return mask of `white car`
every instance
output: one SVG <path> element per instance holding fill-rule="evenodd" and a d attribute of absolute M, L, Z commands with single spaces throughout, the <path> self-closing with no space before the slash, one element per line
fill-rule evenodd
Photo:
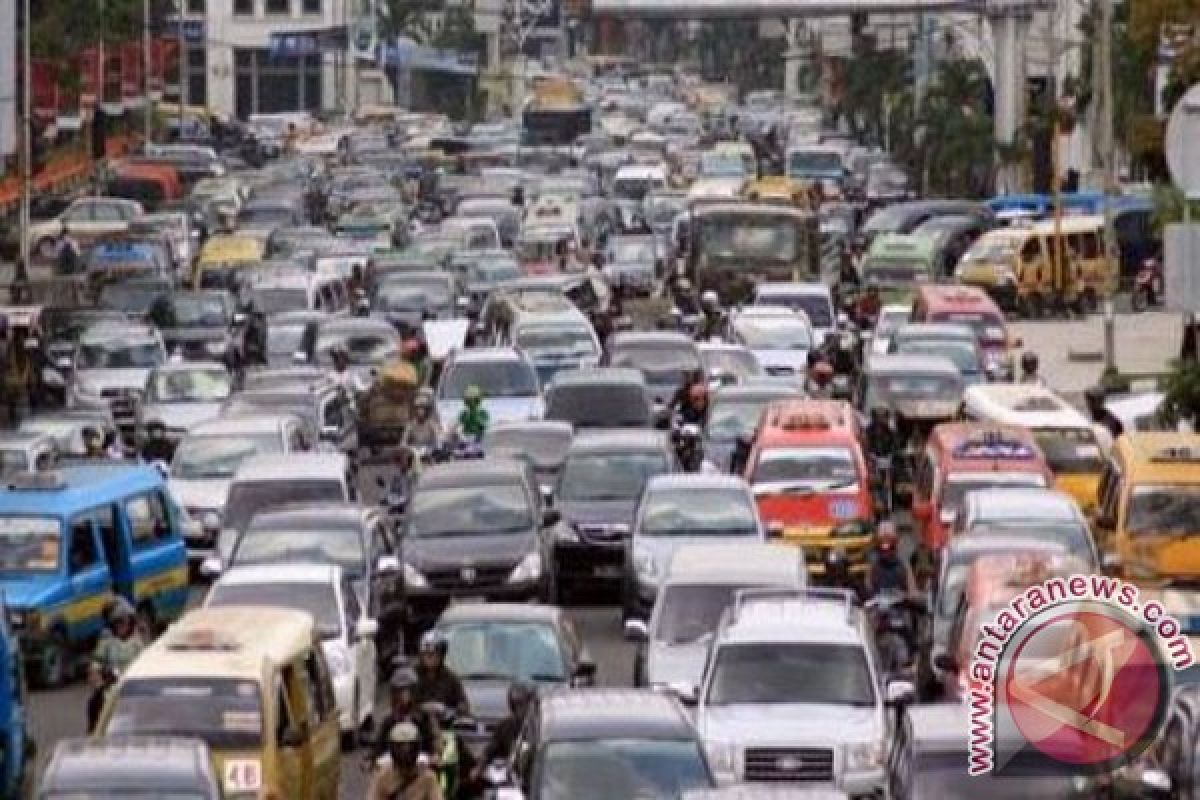
<path fill-rule="evenodd" d="M 835 312 L 831 290 L 822 281 L 800 283 L 792 282 L 759 283 L 754 289 L 753 304 L 757 306 L 782 306 L 805 314 L 808 318 L 818 347 L 822 345 L 826 338 L 835 332 L 837 317 Z"/>
<path fill-rule="evenodd" d="M 911 314 L 911 305 L 889 304 L 882 307 L 877 317 L 875 326 L 871 335 L 871 355 L 883 355 L 889 352 L 891 341 L 897 330 L 909 322 Z"/>
<path fill-rule="evenodd" d="M 342 734 L 351 737 L 368 726 L 376 704 L 377 664 L 375 639 L 379 624 L 368 616 L 352 583 L 339 566 L 323 565 L 281 564 L 276 565 L 235 567 L 226 572 L 212 587 L 205 601 L 205 607 L 236 606 L 269 606 L 305 611 L 312 615 L 322 640 L 323 652 L 331 673 Z"/>
<path fill-rule="evenodd" d="M 789 378 L 804 375 L 807 368 L 807 357 L 809 352 L 816 347 L 814 332 L 806 314 L 783 307 L 769 306 L 750 306 L 732 314 L 728 324 L 728 337 L 732 343 L 743 346 L 752 351 L 768 376 Z"/>
<path fill-rule="evenodd" d="M 738 592 L 715 633 L 697 696 L 696 724 L 719 783 L 799 784 L 811 788 L 839 788 L 851 796 L 881 796 L 888 782 L 885 758 L 891 730 L 887 703 L 906 702 L 914 691 L 911 683 L 896 681 L 884 686 L 868 620 L 847 593 L 843 598 L 828 590 L 749 589 Z"/>
<path fill-rule="evenodd" d="M 100 237 L 126 232 L 133 220 L 143 214 L 143 207 L 136 201 L 110 197 L 82 197 L 74 201 L 56 218 L 31 222 L 29 232 L 30 242 L 35 254 L 44 259 L 52 259 L 57 255 L 60 239 L 65 235 L 85 241 Z"/>

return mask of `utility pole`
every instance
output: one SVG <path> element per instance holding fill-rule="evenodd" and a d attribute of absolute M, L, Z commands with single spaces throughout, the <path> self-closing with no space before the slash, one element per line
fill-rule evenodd
<path fill-rule="evenodd" d="M 1055 299 L 1065 303 L 1068 272 L 1068 267 L 1065 262 L 1065 250 L 1062 229 L 1061 167 L 1060 160 L 1060 116 L 1062 112 L 1059 79 L 1061 52 L 1061 40 L 1058 34 L 1056 15 L 1060 12 L 1057 5 L 1049 10 L 1047 20 L 1049 62 L 1047 72 L 1047 89 L 1050 96 L 1051 132 L 1051 190 L 1054 206 L 1054 235 L 1052 280 Z"/>
<path fill-rule="evenodd" d="M 32 136 L 32 106 L 31 93 L 32 89 L 31 70 L 31 35 L 32 21 L 30 0 L 23 1 L 22 77 L 22 89 L 23 93 L 21 131 L 21 189 L 19 218 L 20 238 L 19 256 L 26 272 L 31 268 L 29 232 L 31 220 L 31 182 L 33 167 Z"/>
<path fill-rule="evenodd" d="M 142 81 L 144 109 L 144 144 L 148 146 L 152 142 L 154 105 L 150 96 L 150 73 L 152 57 L 151 52 L 152 48 L 150 10 L 150 0 L 143 0 L 142 65 Z"/>
<path fill-rule="evenodd" d="M 1101 32 L 1097 62 L 1100 72 L 1098 86 L 1102 103 L 1096 122 L 1100 127 L 1099 138 L 1104 187 L 1104 242 L 1106 266 L 1109 271 L 1109 292 L 1115 290 L 1118 271 L 1118 263 L 1113 205 L 1117 191 L 1116 159 L 1114 133 L 1114 119 L 1112 57 L 1113 0 L 1099 0 L 1101 11 Z M 1104 349 L 1104 362 L 1106 371 L 1115 370 L 1115 340 L 1112 314 L 1108 312 L 1112 303 L 1106 303 Z"/>
<path fill-rule="evenodd" d="M 183 139 L 186 119 L 185 110 L 187 99 L 187 84 L 185 68 L 188 64 L 186 54 L 185 18 L 186 0 L 177 0 L 178 4 L 177 31 L 177 70 L 178 92 L 178 112 L 179 140 Z"/>

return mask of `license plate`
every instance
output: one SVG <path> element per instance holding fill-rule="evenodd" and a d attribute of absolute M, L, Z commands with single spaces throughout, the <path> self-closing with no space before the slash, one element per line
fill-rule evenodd
<path fill-rule="evenodd" d="M 594 568 L 594 576 L 600 578 L 619 578 L 623 574 L 623 570 L 620 566 L 614 565 L 602 565 Z"/>

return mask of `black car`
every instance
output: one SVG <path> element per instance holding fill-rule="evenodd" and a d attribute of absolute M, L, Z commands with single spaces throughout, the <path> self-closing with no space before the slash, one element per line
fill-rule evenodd
<path fill-rule="evenodd" d="M 311 382 L 295 381 L 267 388 L 242 391 L 234 394 L 226 403 L 222 410 L 222 416 L 269 411 L 284 411 L 297 414 L 309 421 L 319 430 L 321 440 L 344 452 L 352 452 L 357 448 L 358 432 L 353 400 L 345 389 L 333 382 L 324 379 Z"/>
<path fill-rule="evenodd" d="M 515 681 L 531 682 L 541 689 L 590 686 L 595 678 L 596 666 L 570 616 L 558 607 L 539 604 L 503 603 L 465 603 L 449 607 L 434 626 L 448 644 L 447 663 L 462 680 L 477 727 L 474 733 L 463 733 L 468 745 L 475 749 L 482 747 L 497 724 L 508 714 L 507 689 Z"/>
<path fill-rule="evenodd" d="M 675 471 L 678 465 L 667 434 L 646 430 L 597 430 L 578 434 L 568 452 L 555 495 L 555 501 L 563 516 L 554 545 L 554 559 L 560 593 L 565 595 L 569 589 L 600 586 L 612 587 L 620 584 L 625 568 L 625 544 L 629 536 L 637 503 L 646 482 L 651 476 Z"/>
<path fill-rule="evenodd" d="M 584 368 L 556 373 L 544 392 L 545 418 L 571 423 L 575 428 L 651 428 L 656 421 L 651 396 L 641 372 L 633 369 L 609 368 Z"/>
<path fill-rule="evenodd" d="M 716 786 L 699 739 L 685 710 L 672 695 L 647 690 L 613 689 L 556 690 L 537 697 L 514 750 L 513 781 L 528 800 L 638 798 L 642 800 L 673 800 L 688 790 Z"/>
<path fill-rule="evenodd" d="M 187 360 L 209 361 L 216 360 L 231 366 L 241 362 L 242 352 L 239 327 L 236 323 L 235 302 L 231 294 L 223 290 L 177 291 L 157 297 L 150 307 L 147 318 L 161 331 L 167 350 Z"/>
<path fill-rule="evenodd" d="M 484 599 L 510 601 L 553 598 L 555 592 L 549 540 L 551 530 L 560 519 L 557 510 L 545 508 L 533 469 L 526 463 L 511 459 L 487 458 L 475 461 L 440 464 L 422 470 L 408 502 L 403 521 L 403 568 L 411 610 L 418 625 L 435 620 L 451 600 Z"/>

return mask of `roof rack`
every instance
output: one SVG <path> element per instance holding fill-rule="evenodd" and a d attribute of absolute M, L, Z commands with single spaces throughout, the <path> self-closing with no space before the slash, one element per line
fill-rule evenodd
<path fill-rule="evenodd" d="M 749 588 L 735 591 L 731 608 L 733 618 L 739 618 L 746 605 L 761 602 L 782 601 L 797 601 L 817 603 L 833 603 L 844 604 L 847 619 L 852 618 L 856 608 L 855 596 L 850 590 L 833 588 Z"/>

